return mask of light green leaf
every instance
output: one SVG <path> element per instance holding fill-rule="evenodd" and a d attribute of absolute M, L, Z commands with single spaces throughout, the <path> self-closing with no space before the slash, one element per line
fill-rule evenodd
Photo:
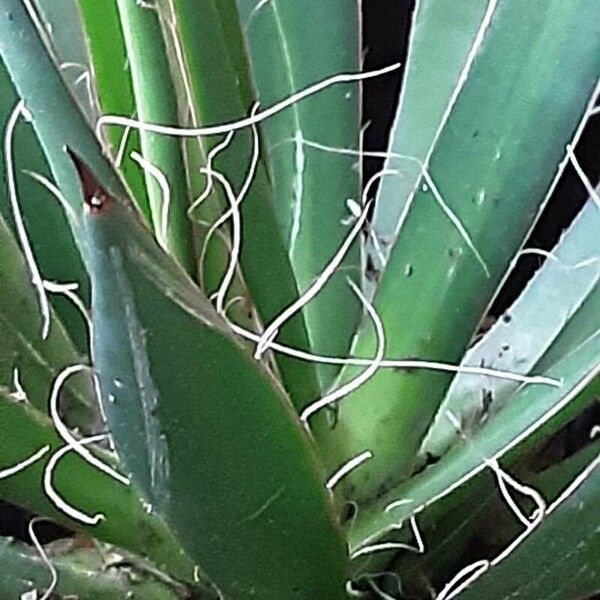
<path fill-rule="evenodd" d="M 276 214 L 300 291 L 305 290 L 330 260 L 348 229 L 340 222 L 350 215 L 346 205 L 348 197 L 358 201 L 359 179 L 354 157 L 321 151 L 303 142 L 315 142 L 339 148 L 357 148 L 359 135 L 359 89 L 357 83 L 332 87 L 270 119 L 262 125 L 269 173 L 273 184 Z M 307 0 L 300 2 L 293 0 L 237 0 L 241 22 L 245 34 L 256 92 L 261 105 L 268 106 L 319 80 L 344 72 L 356 72 L 359 67 L 359 39 L 357 5 L 353 0 Z M 311 347 L 314 352 L 336 356 L 346 355 L 359 318 L 360 307 L 345 281 L 349 277 L 357 282 L 361 271 L 359 247 L 358 242 L 352 247 L 339 270 L 323 290 L 304 310 Z M 318 370 L 322 389 L 329 387 L 337 371 L 336 367 L 321 365 Z"/>
<path fill-rule="evenodd" d="M 137 116 L 142 122 L 159 123 L 176 123 L 178 119 L 178 106 L 158 14 L 155 10 L 149 9 L 135 0 L 118 0 L 117 4 L 131 71 Z M 150 164 L 144 168 L 153 226 L 157 239 L 180 263 L 190 273 L 195 274 L 191 225 L 187 217 L 187 209 L 190 204 L 181 145 L 179 139 L 141 131 L 140 136 L 143 160 Z M 160 177 L 165 180 L 166 190 L 161 184 Z"/>
<path fill-rule="evenodd" d="M 173 68 L 187 83 L 182 93 L 195 111 L 191 123 L 195 126 L 234 121 L 249 114 L 253 96 L 235 1 L 205 2 L 175 0 L 161 3 L 168 36 L 174 37 L 182 51 L 183 66 L 176 60 Z M 273 192 L 261 159 L 247 195 L 240 206 L 242 226 L 240 265 L 247 291 L 242 288 L 242 294 L 248 294 L 262 322 L 266 323 L 297 297 L 297 287 L 275 214 Z M 251 132 L 241 131 L 236 133 L 229 146 L 216 157 L 214 166 L 226 176 L 236 191 L 242 188 L 250 163 L 253 143 Z M 314 365 L 297 361 L 278 355 L 276 360 L 286 387 L 295 405 L 300 408 L 319 394 Z M 217 235 L 213 235 L 204 264 L 199 264 L 200 280 L 207 295 L 216 290 L 224 274 L 230 251 Z M 205 189 L 205 176 L 199 177 L 199 160 L 204 164 L 206 154 L 221 138 L 203 137 L 187 141 L 188 175 L 193 196 L 198 196 Z M 200 222 L 211 224 L 228 208 L 215 181 L 213 194 L 191 213 L 192 219 L 199 222 L 199 249 L 203 247 L 207 228 L 202 229 Z M 308 342 L 303 316 L 299 315 L 282 328 L 279 342 L 307 350 Z M 236 319 L 235 304 L 230 317 Z M 232 289 L 229 296 L 240 292 Z"/>
<path fill-rule="evenodd" d="M 349 532 L 351 549 L 362 547 L 385 533 L 392 526 L 419 512 L 423 508 L 442 498 L 486 468 L 484 457 L 499 459 L 514 452 L 518 455 L 551 432 L 558 429 L 567 422 L 598 393 L 600 382 L 597 358 L 600 353 L 600 336 L 593 335 L 570 354 L 550 368 L 545 374 L 562 380 L 562 387 L 530 386 L 524 388 L 480 430 L 474 433 L 470 441 L 460 443 L 449 450 L 438 462 L 396 489 L 385 494 L 370 506 L 359 512 L 353 527 Z M 410 499 L 404 504 L 386 513 L 385 507 L 401 498 Z"/>
<path fill-rule="evenodd" d="M 78 0 L 86 35 L 88 51 L 92 58 L 93 68 L 93 82 L 102 114 L 121 114 L 131 116 L 135 116 L 135 103 L 129 63 L 127 56 L 116 2 L 98 2 L 94 0 Z M 111 128 L 102 132 L 106 139 L 106 145 L 115 161 L 120 160 L 120 170 L 137 205 L 150 224 L 151 216 L 144 175 L 138 164 L 130 158 L 131 151 L 140 149 L 139 133 L 135 130 L 125 131 L 120 128 Z"/>
<path fill-rule="evenodd" d="M 3 394 L 0 398 L 0 453 L 2 469 L 16 465 L 48 445 L 51 449 L 38 462 L 14 475 L 0 480 L 0 496 L 3 500 L 26 508 L 34 512 L 51 518 L 70 527 L 81 528 L 100 540 L 114 544 L 148 558 L 160 568 L 183 580 L 192 581 L 193 566 L 162 521 L 146 512 L 139 500 L 139 492 L 132 486 L 126 486 L 95 469 L 73 452 L 68 453 L 59 461 L 53 476 L 54 488 L 67 503 L 81 511 L 91 515 L 102 513 L 106 519 L 95 526 L 86 526 L 71 520 L 50 502 L 42 487 L 43 471 L 50 454 L 64 446 L 44 414 L 26 405 L 14 403 Z M 104 451 L 97 449 L 93 452 L 104 461 L 114 465 L 114 460 Z"/>
<path fill-rule="evenodd" d="M 515 0 L 499 2 L 478 48 L 467 78 L 434 147 L 425 177 L 411 202 L 375 296 L 375 306 L 386 328 L 386 357 L 415 358 L 460 363 L 471 338 L 543 204 L 565 154 L 565 148 L 587 115 L 600 67 L 600 6 L 593 0 L 577 0 L 573 2 L 534 0 L 525 3 Z M 339 405 L 338 425 L 322 443 L 335 465 L 368 448 L 374 457 L 345 479 L 344 494 L 352 500 L 367 501 L 413 473 L 418 449 L 450 383 L 450 375 L 424 370 L 403 371 L 384 369 Z M 374 356 L 375 341 L 371 328 L 365 328 L 354 350 L 358 356 Z M 440 39 L 453 46 L 455 37 L 453 27 L 440 22 Z M 404 98 L 407 106 L 425 100 L 417 87 L 415 99 Z M 349 369 L 345 376 L 352 377 L 357 369 Z"/>
<path fill-rule="evenodd" d="M 466 353 L 462 365 L 481 365 L 507 371 L 527 374 L 550 347 L 583 303 L 594 294 L 599 296 L 600 259 L 597 233 L 600 229 L 600 212 L 591 199 L 561 239 L 520 296 L 507 312 L 484 336 L 479 343 Z M 457 433 L 444 415 L 449 410 L 459 417 L 467 430 L 469 421 L 477 426 L 477 417 L 482 415 L 482 399 L 488 398 L 494 412 L 510 399 L 519 386 L 517 382 L 458 374 L 453 381 L 419 452 L 423 457 L 429 454 L 440 456 L 457 437 Z M 589 312 L 589 322 L 600 328 L 600 321 Z"/>
<path fill-rule="evenodd" d="M 419 0 L 415 6 L 401 93 L 397 110 L 390 134 L 388 151 L 393 154 L 386 159 L 385 168 L 400 171 L 401 178 L 383 178 L 378 192 L 373 221 L 373 226 L 379 238 L 387 245 L 396 238 L 398 227 L 404 207 L 415 192 L 421 177 L 421 172 L 418 162 L 427 163 L 450 114 L 449 109 L 462 89 L 474 59 L 473 49 L 481 40 L 489 23 L 489 16 L 496 4 L 495 0 L 475 0 L 453 4 L 438 0 Z M 380 264 L 375 247 L 370 249 L 376 265 Z"/>

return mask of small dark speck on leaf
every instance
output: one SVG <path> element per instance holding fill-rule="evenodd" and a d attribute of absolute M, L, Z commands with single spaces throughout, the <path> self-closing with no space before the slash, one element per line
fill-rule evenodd
<path fill-rule="evenodd" d="M 484 413 L 487 413 L 489 410 L 493 401 L 493 396 L 492 392 L 488 390 L 482 389 L 482 409 Z"/>
<path fill-rule="evenodd" d="M 512 321 L 512 317 L 508 314 L 504 314 L 502 317 L 503 322 L 505 323 L 509 323 Z"/>
<path fill-rule="evenodd" d="M 473 138 L 477 138 L 479 135 L 479 130 L 475 130 L 472 135 Z"/>

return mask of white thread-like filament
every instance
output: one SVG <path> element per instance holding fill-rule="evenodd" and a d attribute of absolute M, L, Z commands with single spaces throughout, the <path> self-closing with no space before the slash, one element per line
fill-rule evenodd
<path fill-rule="evenodd" d="M 28 399 L 27 394 L 20 381 L 20 375 L 18 367 L 13 367 L 12 388 L 12 392 L 8 395 L 17 402 L 27 402 Z"/>
<path fill-rule="evenodd" d="M 585 188 L 590 197 L 600 210 L 600 197 L 597 192 L 592 185 L 589 179 L 583 170 L 580 164 L 575 155 L 572 144 L 569 144 L 566 146 L 567 154 L 570 160 Z"/>
<path fill-rule="evenodd" d="M 351 554 L 350 558 L 353 560 L 361 556 L 379 552 L 389 551 L 406 550 L 409 545 L 399 542 L 383 542 L 375 544 L 362 547 Z"/>
<path fill-rule="evenodd" d="M 255 115 L 238 120 L 206 127 L 190 128 L 184 128 L 173 126 L 142 122 L 138 120 L 118 115 L 105 115 L 100 117 L 96 126 L 98 134 L 104 126 L 113 125 L 130 126 L 135 129 L 142 131 L 179 137 L 192 137 L 218 135 L 245 128 L 253 124 L 257 124 L 276 114 L 298 102 L 335 84 L 354 82 L 384 75 L 398 69 L 401 64 L 395 63 L 384 68 L 362 73 L 345 73 L 332 76 L 309 86 Z"/>
<path fill-rule="evenodd" d="M 74 437 L 61 419 L 58 409 L 58 402 L 61 389 L 67 379 L 74 374 L 84 371 L 91 371 L 91 366 L 83 364 L 69 365 L 59 373 L 53 383 L 49 400 L 50 414 L 54 425 L 57 432 L 66 443 L 70 447 L 88 463 L 125 485 L 129 485 L 129 479 L 118 472 L 95 456 Z M 102 403 L 99 397 L 97 402 Z"/>
<path fill-rule="evenodd" d="M 385 334 L 382 322 L 377 312 L 373 306 L 367 299 L 353 281 L 348 280 L 348 283 L 363 305 L 373 323 L 376 332 L 377 346 L 375 357 L 371 363 L 360 375 L 304 408 L 300 415 L 301 420 L 306 423 L 311 416 L 320 410 L 336 402 L 357 389 L 365 383 L 376 373 L 383 358 L 385 350 Z"/>
<path fill-rule="evenodd" d="M 96 525 L 105 519 L 105 517 L 101 512 L 91 516 L 75 508 L 66 502 L 55 490 L 53 484 L 53 475 L 56 467 L 63 456 L 75 448 L 70 445 L 65 445 L 53 453 L 45 467 L 43 477 L 43 487 L 46 495 L 56 508 L 72 519 L 87 525 Z M 99 434 L 79 440 L 79 444 L 84 445 L 98 442 L 103 440 L 108 436 L 105 434 Z"/>
<path fill-rule="evenodd" d="M 34 525 L 42 520 L 42 518 L 36 517 L 29 521 L 28 530 L 31 541 L 39 554 L 43 562 L 47 567 L 51 576 L 51 583 L 39 600 L 48 600 L 53 593 L 58 583 L 58 574 L 56 569 L 49 559 L 49 558 L 42 545 L 39 541 L 34 530 Z"/>
<path fill-rule="evenodd" d="M 81 81 L 85 81 L 86 89 L 90 106 L 92 110 L 96 108 L 95 104 L 95 100 L 92 83 L 92 79 L 90 71 L 86 66 L 80 63 L 67 61 L 60 64 L 59 69 L 63 70 L 67 68 L 78 68 L 82 73 L 73 81 L 73 85 L 78 85 Z"/>
<path fill-rule="evenodd" d="M 379 364 L 379 368 L 414 369 L 423 369 L 476 376 L 492 377 L 526 384 L 547 385 L 554 387 L 561 387 L 562 383 L 560 380 L 546 376 L 522 374 L 485 367 L 457 365 L 438 361 L 395 359 L 384 359 Z M 340 366 L 359 366 L 368 367 L 373 363 L 373 359 L 365 358 L 341 358 L 315 354 L 275 342 L 273 342 L 269 346 L 274 351 L 297 359 L 316 363 Z M 258 334 L 248 330 L 228 320 L 228 325 L 234 333 L 257 344 L 262 337 Z"/>
<path fill-rule="evenodd" d="M 23 168 L 22 172 L 26 174 L 47 189 L 55 198 L 58 201 L 62 208 L 69 216 L 73 222 L 78 223 L 79 219 L 77 215 L 60 190 L 56 185 L 43 175 Z"/>
<path fill-rule="evenodd" d="M 50 445 L 45 445 L 25 459 L 16 464 L 9 467 L 6 467 L 0 470 L 0 480 L 8 478 L 24 470 L 36 462 L 50 451 Z"/>
<path fill-rule="evenodd" d="M 368 449 L 349 460 L 332 475 L 329 478 L 326 483 L 326 488 L 330 490 L 334 488 L 337 483 L 344 477 L 374 455 Z"/>
<path fill-rule="evenodd" d="M 123 133 L 120 140 L 115 158 L 115 167 L 119 168 L 122 164 L 128 140 L 132 128 L 128 126 L 124 128 Z"/>
<path fill-rule="evenodd" d="M 351 560 L 361 556 L 383 551 L 396 550 L 405 550 L 422 555 L 425 551 L 425 544 L 417 523 L 414 513 L 409 520 L 411 528 L 417 545 L 415 546 L 401 542 L 389 542 L 377 543 L 364 546 L 358 549 L 351 554 Z M 390 505 L 384 509 L 388 512 L 402 503 L 406 503 L 406 501 L 400 501 Z M 390 527 L 390 531 L 403 529 L 401 524 Z"/>
<path fill-rule="evenodd" d="M 436 600 L 449 600 L 454 597 L 462 591 L 489 569 L 491 561 L 482 559 L 464 568 L 447 584 L 436 598 Z M 462 581 L 467 575 L 472 575 L 463 581 Z M 461 583 L 457 585 L 460 581 Z"/>
<path fill-rule="evenodd" d="M 215 297 L 215 303 L 217 312 L 223 314 L 224 310 L 224 300 L 227 292 L 233 280 L 238 263 L 239 254 L 241 246 L 241 216 L 237 206 L 237 200 L 230 183 L 219 171 L 212 171 L 212 175 L 220 182 L 223 187 L 226 196 L 230 204 L 232 227 L 232 238 L 231 247 L 227 269 L 222 279 Z M 206 173 L 206 169 L 201 169 L 201 172 Z"/>
<path fill-rule="evenodd" d="M 65 283 L 53 282 L 48 280 L 44 280 L 43 283 L 45 289 L 49 292 L 63 295 L 73 303 L 84 319 L 88 330 L 88 343 L 90 348 L 92 347 L 93 333 L 93 323 L 89 311 L 81 299 L 76 292 L 79 288 L 79 284 L 75 282 L 71 283 Z"/>
<path fill-rule="evenodd" d="M 25 106 L 24 101 L 20 100 L 16 105 L 11 113 L 6 125 L 4 141 L 4 147 L 6 180 L 9 198 L 18 239 L 29 271 L 32 283 L 37 292 L 42 320 L 41 329 L 41 339 L 47 339 L 50 327 L 50 307 L 39 269 L 37 265 L 22 216 L 17 194 L 14 166 L 13 150 L 12 146 L 14 130 L 18 120 L 22 115 L 29 119 L 33 118 Z"/>
<path fill-rule="evenodd" d="M 490 273 L 486 263 L 480 253 L 475 246 L 468 232 L 458 217 L 450 208 L 443 199 L 439 191 L 427 169 L 422 168 L 422 175 L 426 183 L 431 190 L 438 204 L 457 230 L 464 241 L 471 250 L 482 267 L 487 277 L 490 278 Z"/>
<path fill-rule="evenodd" d="M 371 201 L 364 201 L 368 196 L 370 189 L 380 177 L 390 174 L 396 174 L 396 171 L 381 171 L 373 176 L 367 183 L 363 192 L 362 212 L 330 261 L 305 292 L 287 307 L 276 317 L 270 323 L 260 337 L 255 350 L 255 358 L 259 359 L 268 348 L 273 345 L 273 340 L 276 336 L 280 327 L 289 319 L 300 310 L 318 294 L 338 268 L 354 241 L 360 233 L 367 219 Z"/>
<path fill-rule="evenodd" d="M 210 228 L 205 237 L 199 263 L 203 266 L 208 248 L 208 244 L 215 231 L 231 217 L 232 221 L 232 238 L 228 266 L 215 296 L 215 306 L 220 315 L 225 315 L 225 299 L 234 277 L 241 250 L 242 237 L 240 205 L 248 193 L 254 178 L 258 165 L 260 153 L 260 141 L 257 128 L 253 125 L 252 129 L 253 139 L 253 147 L 250 165 L 241 188 L 237 196 L 234 195 L 231 184 L 220 172 L 201 169 L 201 172 L 205 173 L 211 178 L 216 177 L 223 186 L 229 205 L 228 210 L 220 216 Z M 259 105 L 255 104 L 252 109 L 252 113 L 258 110 Z"/>
<path fill-rule="evenodd" d="M 505 471 L 500 466 L 497 458 L 488 458 L 476 447 L 474 442 L 466 436 L 462 429 L 459 419 L 450 411 L 446 411 L 446 416 L 456 430 L 466 443 L 470 444 L 478 453 L 481 456 L 483 463 L 491 469 L 495 476 L 501 493 L 507 504 L 519 521 L 527 528 L 532 526 L 531 520 L 535 520 L 539 515 L 543 515 L 546 507 L 546 503 L 544 499 L 538 491 L 517 481 Z M 530 519 L 524 515 L 521 509 L 510 494 L 507 486 L 509 486 L 521 494 L 530 497 L 537 507 Z"/>
<path fill-rule="evenodd" d="M 222 141 L 217 144 L 208 152 L 207 157 L 206 169 L 207 177 L 205 188 L 198 198 L 197 197 L 187 210 L 188 217 L 190 216 L 194 209 L 202 203 L 211 193 L 213 186 L 212 175 L 213 171 L 212 166 L 212 162 L 216 156 L 230 144 L 235 132 L 231 131 L 225 137 Z"/>
<path fill-rule="evenodd" d="M 159 223 L 157 233 L 157 240 L 166 252 L 168 250 L 168 226 L 169 212 L 171 200 L 171 193 L 168 181 L 164 173 L 155 165 L 146 159 L 135 150 L 130 153 L 131 158 L 141 166 L 147 173 L 153 177 L 160 189 L 162 197 Z"/>

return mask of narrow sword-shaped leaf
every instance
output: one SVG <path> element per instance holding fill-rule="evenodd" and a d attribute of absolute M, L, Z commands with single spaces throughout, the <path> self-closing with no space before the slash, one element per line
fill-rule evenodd
<path fill-rule="evenodd" d="M 279 598 L 295 594 L 298 598 L 343 597 L 346 552 L 334 519 L 317 454 L 276 383 L 233 338 L 205 298 L 158 250 L 143 229 L 136 225 L 118 203 L 106 198 L 100 210 L 86 214 L 86 230 L 96 249 L 87 262 L 91 274 L 95 323 L 94 363 L 98 371 L 105 412 L 122 464 L 142 488 L 149 510 L 161 516 L 174 528 L 184 548 L 227 598 L 246 598 L 253 593 L 262 598 Z M 275 559 L 279 570 L 275 574 L 270 566 Z M 309 518 L 313 526 L 308 532 L 305 525 Z"/>
<path fill-rule="evenodd" d="M 490 568 L 460 595 L 467 600 L 475 600 L 497 597 L 517 596 L 553 600 L 570 600 L 574 598 L 592 597 L 599 589 L 600 547 L 600 533 L 598 529 L 598 504 L 600 500 L 600 457 L 597 453 L 588 468 L 593 467 L 588 473 L 585 469 L 568 485 L 555 502 L 553 509 L 533 532 L 503 560 Z"/>
<path fill-rule="evenodd" d="M 402 177 L 383 179 L 378 192 L 373 221 L 374 230 L 389 254 L 390 243 L 395 239 L 403 210 L 416 190 L 421 174 L 419 162 L 426 163 L 449 116 L 451 107 L 464 84 L 483 34 L 489 24 L 489 16 L 495 5 L 495 0 L 479 0 L 453 5 L 437 0 L 418 0 L 415 4 L 409 47 L 400 97 L 395 118 L 390 134 L 388 150 L 391 155 L 386 159 L 385 168 L 399 171 Z M 372 259 L 382 268 L 376 248 L 371 248 Z"/>
<path fill-rule="evenodd" d="M 168 0 L 160 3 L 164 7 L 167 34 L 175 35 L 182 50 L 183 65 L 176 65 L 179 70 L 183 68 L 187 86 L 183 93 L 189 93 L 195 125 L 225 122 L 248 116 L 253 96 L 235 2 L 208 2 Z M 242 237 L 240 264 L 243 278 L 261 321 L 267 323 L 297 296 L 297 287 L 287 255 L 282 234 L 278 227 L 275 215 L 273 192 L 261 160 L 246 199 L 241 203 Z M 314 365 L 276 356 L 282 379 L 294 403 L 299 409 L 319 394 Z M 242 186 L 251 157 L 252 141 L 250 132 L 241 131 L 236 134 L 228 148 L 220 153 L 214 166 L 223 173 L 238 191 Z M 229 255 L 229 250 L 215 234 L 209 247 L 208 260 L 199 266 L 206 293 L 214 292 L 223 277 L 222 256 L 216 265 L 210 262 L 215 247 Z M 308 349 L 308 341 L 303 317 L 301 313 L 284 327 L 278 340 L 291 346 Z M 217 193 L 192 212 L 191 218 L 213 222 L 227 207 Z M 198 143 L 205 152 L 213 147 L 218 140 L 213 137 L 189 140 L 193 150 Z M 188 170 L 199 173 L 200 165 L 188 161 Z M 202 176 L 200 191 L 204 188 L 205 180 Z M 215 181 L 212 188 L 219 189 Z"/>
<path fill-rule="evenodd" d="M 348 197 L 358 201 L 359 183 L 354 157 L 322 152 L 304 144 L 306 140 L 343 148 L 357 148 L 359 133 L 359 97 L 357 83 L 330 89 L 278 115 L 263 125 L 268 170 L 273 184 L 275 211 L 300 291 L 306 289 L 331 258 L 347 230 L 341 222 L 349 215 L 346 203 Z M 343 72 L 356 72 L 359 67 L 359 40 L 357 6 L 355 0 L 309 0 L 302 2 L 291 0 L 238 0 L 239 13 L 247 44 L 257 99 L 264 105 L 268 105 L 328 76 Z M 347 276 L 358 282 L 360 274 L 359 244 L 355 243 L 347 255 L 341 267 L 323 290 L 304 310 L 311 347 L 315 352 L 338 356 L 347 354 L 359 317 L 360 307 L 346 283 Z M 336 374 L 336 367 L 321 365 L 318 369 L 322 390 L 328 388 Z"/>
<path fill-rule="evenodd" d="M 125 45 L 116 2 L 97 2 L 93 0 L 79 0 L 78 4 L 80 9 L 93 71 L 93 85 L 98 98 L 99 108 L 102 113 L 135 114 L 135 102 L 129 62 L 127 58 Z M 115 127 L 105 131 L 106 143 L 116 163 L 120 163 L 120 170 L 137 205 L 149 223 L 152 222 L 144 174 L 139 165 L 132 160 L 130 155 L 133 150 L 140 150 L 139 132 L 134 130 L 125 131 Z"/>
<path fill-rule="evenodd" d="M 569 2 L 537 0 L 526 3 L 508 0 L 498 3 L 468 75 L 432 153 L 430 164 L 410 205 L 375 295 L 375 305 L 385 325 L 388 356 L 459 362 L 513 258 L 523 244 L 565 156 L 565 148 L 588 116 L 600 68 L 600 7 L 592 0 Z M 349 499 L 368 501 L 396 482 L 408 478 L 415 468 L 417 451 L 451 380 L 448 375 L 417 370 L 411 372 L 384 370 L 340 404 L 337 426 L 323 444 L 334 465 L 368 448 L 374 458 L 346 478 L 343 491 Z M 365 328 L 354 350 L 359 357 L 372 355 L 376 343 L 370 330 Z M 348 370 L 346 377 L 351 378 L 356 370 Z"/>
<path fill-rule="evenodd" d="M 45 415 L 29 406 L 16 404 L 3 394 L 0 398 L 0 455 L 3 469 L 17 464 L 48 445 L 51 449 L 38 462 L 16 474 L 0 480 L 0 495 L 2 499 L 48 517 L 70 527 L 81 528 L 100 540 L 108 542 L 129 550 L 147 558 L 160 568 L 181 579 L 192 581 L 193 565 L 160 519 L 148 514 L 139 500 L 139 493 L 134 486 L 126 486 L 93 468 L 73 452 L 68 453 L 59 461 L 53 476 L 54 487 L 64 500 L 81 511 L 89 514 L 102 513 L 106 519 L 95 526 L 87 527 L 70 519 L 47 498 L 42 487 L 43 469 L 50 455 L 64 445 L 54 431 L 51 423 Z M 109 454 L 104 451 L 95 449 L 94 453 L 106 462 L 114 464 Z"/>
<path fill-rule="evenodd" d="M 454 446 L 436 463 L 404 484 L 384 495 L 371 505 L 359 513 L 352 529 L 348 531 L 351 551 L 371 543 L 390 529 L 394 525 L 418 513 L 429 505 L 447 495 L 486 468 L 486 459 L 500 459 L 506 456 L 509 461 L 572 419 L 582 407 L 588 404 L 597 395 L 600 388 L 600 368 L 596 362 L 600 349 L 600 336 L 593 335 L 569 355 L 549 369 L 548 374 L 561 379 L 563 383 L 561 388 L 526 387 L 518 394 L 479 431 L 474 433 L 470 441 Z M 403 498 L 408 501 L 387 513 L 384 509 L 391 503 Z"/>
<path fill-rule="evenodd" d="M 138 118 L 142 121 L 164 123 L 178 123 L 178 107 L 171 78 L 169 65 L 159 19 L 156 11 L 134 0 L 118 0 L 118 6 L 131 74 Z M 141 131 L 140 136 L 143 158 L 165 178 L 168 191 L 162 186 L 151 168 L 145 167 L 146 183 L 155 234 L 160 242 L 180 263 L 190 274 L 195 272 L 191 235 L 192 231 L 187 215 L 189 200 L 180 140 Z"/>
<path fill-rule="evenodd" d="M 600 225 L 600 212 L 591 199 L 564 235 L 518 299 L 485 335 L 480 342 L 466 353 L 462 364 L 478 365 L 516 372 L 529 372 L 562 331 L 573 315 L 597 287 L 600 276 L 600 247 L 597 236 Z M 453 381 L 421 446 L 420 454 L 440 456 L 456 438 L 457 433 L 445 416 L 447 410 L 460 417 L 465 427 L 468 421 L 482 414 L 482 402 L 488 402 L 487 410 L 497 411 L 517 389 L 518 385 L 511 382 L 459 375 Z M 600 320 L 595 323 L 600 328 Z"/>

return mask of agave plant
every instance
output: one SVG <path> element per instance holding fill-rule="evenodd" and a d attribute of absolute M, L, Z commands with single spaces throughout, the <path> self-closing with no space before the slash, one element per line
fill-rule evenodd
<path fill-rule="evenodd" d="M 416 0 L 406 62 L 363 69 L 360 6 L 353 0 L 0 0 L 0 117 L 4 123 L 0 234 L 0 496 L 33 516 L 23 540 L 0 538 L 0 598 L 312 599 L 373 598 L 583 598 L 600 590 L 598 407 L 600 356 L 600 199 L 576 146 L 595 109 L 600 71 L 600 4 L 595 0 Z M 366 79 L 384 78 L 402 68 L 402 83 L 386 148 L 364 148 L 361 126 L 361 87 Z M 527 243 L 566 169 L 576 174 L 588 200 L 550 249 Z M 490 308 L 525 255 L 536 256 L 536 272 L 500 313 Z M 50 544 L 39 539 L 40 520 L 51 520 L 62 528 Z M 363 158 L 383 157 L 383 167 L 372 177 L 363 176 Z"/>

